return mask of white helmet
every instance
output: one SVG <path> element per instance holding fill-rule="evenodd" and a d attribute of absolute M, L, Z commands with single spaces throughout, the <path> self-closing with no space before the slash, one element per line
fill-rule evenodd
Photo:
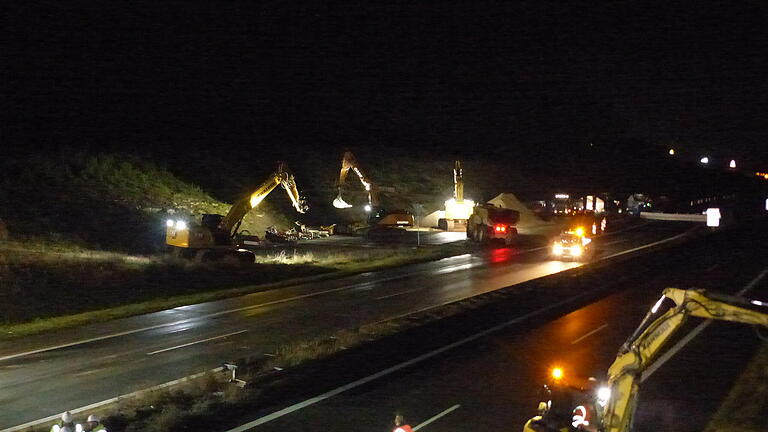
<path fill-rule="evenodd" d="M 92 414 L 93 415 L 89 415 L 87 419 L 87 422 L 97 422 L 97 424 L 100 420 L 97 416 Z"/>
<path fill-rule="evenodd" d="M 61 419 L 64 423 L 68 423 L 72 422 L 72 416 L 70 412 L 68 410 L 61 415 Z"/>

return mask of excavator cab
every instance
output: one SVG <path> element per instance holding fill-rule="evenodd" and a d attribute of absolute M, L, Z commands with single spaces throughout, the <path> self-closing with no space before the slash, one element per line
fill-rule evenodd
<path fill-rule="evenodd" d="M 579 431 L 593 431 L 598 423 L 599 413 L 596 409 L 599 403 L 596 390 L 597 381 L 593 378 L 585 379 L 579 377 L 564 379 L 562 368 L 553 368 L 552 373 L 552 378 L 549 383 L 544 385 L 539 394 L 539 415 L 531 419 L 524 427 L 524 432 L 556 432 Z"/>
<path fill-rule="evenodd" d="M 203 214 L 202 216 L 201 225 L 209 229 L 213 237 L 214 243 L 216 245 L 227 245 L 231 244 L 231 234 L 228 232 L 221 229 L 220 226 L 224 216 L 219 214 Z"/>

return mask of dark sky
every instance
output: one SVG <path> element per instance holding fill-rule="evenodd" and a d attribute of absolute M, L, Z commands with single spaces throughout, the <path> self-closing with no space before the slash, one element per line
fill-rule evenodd
<path fill-rule="evenodd" d="M 2 44 L 2 113 L 0 145 L 10 148 L 36 149 L 66 144 L 99 146 L 110 150 L 165 148 L 252 155 L 275 148 L 297 152 L 320 148 L 433 146 L 447 150 L 468 149 L 546 157 L 592 141 L 605 142 L 626 136 L 652 144 L 674 143 L 695 153 L 710 148 L 718 158 L 736 157 L 768 170 L 768 63 L 768 6 L 763 2 L 608 2 L 584 2 L 564 7 L 560 2 L 263 2 L 195 2 L 25 1 L 5 3 Z"/>

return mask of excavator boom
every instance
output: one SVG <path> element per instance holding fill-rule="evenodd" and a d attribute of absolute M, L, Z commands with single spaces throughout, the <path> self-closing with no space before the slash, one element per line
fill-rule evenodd
<path fill-rule="evenodd" d="M 296 211 L 300 213 L 306 213 L 307 207 L 301 198 L 293 175 L 287 167 L 285 163 L 280 162 L 276 170 L 255 190 L 249 195 L 241 199 L 232 206 L 230 210 L 221 221 L 219 225 L 220 230 L 231 233 L 239 224 L 248 212 L 260 204 L 263 199 L 279 185 L 282 185 L 291 200 Z"/>
<path fill-rule="evenodd" d="M 592 430 L 603 432 L 629 432 L 631 428 L 639 390 L 639 383 L 643 373 L 650 368 L 666 344 L 685 322 L 689 316 L 757 325 L 768 327 L 768 304 L 760 301 L 708 292 L 703 290 L 686 290 L 675 288 L 666 288 L 662 296 L 644 318 L 640 325 L 621 347 L 615 360 L 608 370 L 608 386 L 599 390 L 593 397 L 596 418 L 590 420 Z M 571 425 L 553 421 L 556 417 L 548 417 L 549 407 L 545 401 L 540 407 L 542 415 L 529 420 L 524 427 L 524 432 L 542 431 L 556 429 L 568 430 Z M 585 420 L 574 411 L 574 428 L 577 421 Z"/>
<path fill-rule="evenodd" d="M 454 197 L 455 201 L 459 203 L 463 203 L 464 199 L 464 191 L 463 172 L 460 161 L 456 159 L 454 170 Z"/>
<path fill-rule="evenodd" d="M 759 301 L 698 290 L 686 290 L 675 288 L 666 288 L 659 300 L 636 330 L 622 346 L 617 357 L 608 372 L 608 382 L 612 397 L 606 406 L 603 415 L 604 432 L 626 432 L 630 430 L 637 401 L 638 384 L 643 372 L 649 368 L 668 341 L 685 322 L 688 316 L 758 325 L 768 326 L 768 307 L 763 306 Z M 663 304 L 668 302 L 674 303 L 667 311 L 659 315 L 659 310 Z"/>
<path fill-rule="evenodd" d="M 341 189 L 345 182 L 349 172 L 351 170 L 357 175 L 368 195 L 368 206 L 374 206 L 378 205 L 377 199 L 373 191 L 373 185 L 369 178 L 362 171 L 357 160 L 351 151 L 346 151 L 343 156 L 338 183 L 338 194 L 333 203 L 334 207 L 339 208 L 349 208 L 353 206 L 349 204 L 342 198 Z"/>

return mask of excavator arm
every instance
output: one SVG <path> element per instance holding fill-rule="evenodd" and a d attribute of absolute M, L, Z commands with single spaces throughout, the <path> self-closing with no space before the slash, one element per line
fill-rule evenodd
<path fill-rule="evenodd" d="M 351 151 L 346 151 L 343 156 L 338 183 L 338 196 L 333 202 L 334 207 L 339 208 L 349 208 L 353 206 L 343 200 L 341 193 L 341 189 L 345 182 L 350 170 L 354 172 L 358 177 L 368 195 L 368 205 L 372 206 L 378 206 L 378 200 L 374 190 L 374 186 L 369 178 L 363 173 L 357 160 Z"/>
<path fill-rule="evenodd" d="M 304 201 L 300 196 L 294 177 L 285 164 L 281 162 L 273 173 L 255 190 L 251 194 L 244 197 L 235 203 L 221 221 L 218 228 L 223 231 L 233 233 L 237 228 L 247 213 L 252 209 L 259 205 L 267 195 L 280 185 L 284 188 L 297 212 L 301 213 L 305 213 L 308 208 Z"/>
<path fill-rule="evenodd" d="M 608 372 L 608 384 L 610 395 L 602 414 L 603 432 L 629 432 L 637 402 L 639 383 L 642 373 L 650 367 L 664 346 L 686 321 L 689 316 L 768 326 L 768 307 L 760 301 L 712 293 L 701 290 L 686 290 L 674 288 L 667 288 L 657 303 L 645 317 L 642 323 L 621 348 L 617 357 Z M 659 311 L 662 305 L 671 301 L 673 305 L 659 316 Z"/>
<path fill-rule="evenodd" d="M 454 170 L 454 198 L 456 202 L 460 203 L 464 203 L 464 191 L 463 172 L 460 161 L 456 159 Z"/>
<path fill-rule="evenodd" d="M 524 432 L 565 431 L 576 429 L 603 432 L 630 432 L 642 374 L 652 366 L 666 344 L 683 325 L 689 316 L 768 326 L 768 303 L 744 298 L 712 293 L 702 290 L 686 290 L 675 288 L 666 288 L 662 296 L 644 318 L 640 325 L 622 346 L 607 375 L 608 380 L 607 387 L 599 388 L 595 393 L 557 381 L 549 389 L 549 400 L 545 399 L 539 406 L 540 415 L 529 420 L 523 428 Z M 554 404 L 552 398 L 554 390 L 585 400 L 596 416 L 585 422 L 587 410 L 584 405 Z M 561 369 L 559 375 L 553 375 L 558 381 L 562 375 Z M 572 417 L 568 417 L 568 410 L 573 410 Z"/>

